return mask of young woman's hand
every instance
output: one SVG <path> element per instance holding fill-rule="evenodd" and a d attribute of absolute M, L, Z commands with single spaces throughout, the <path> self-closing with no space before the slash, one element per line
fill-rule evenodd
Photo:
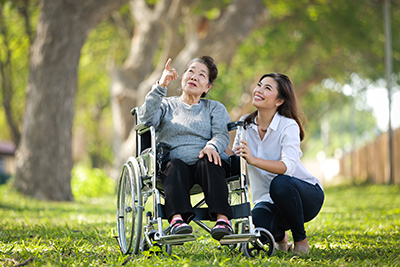
<path fill-rule="evenodd" d="M 241 140 L 239 145 L 235 147 L 236 155 L 241 157 L 245 158 L 248 164 L 253 165 L 254 165 L 255 158 L 252 154 L 248 146 L 248 145 L 247 141 Z"/>
<path fill-rule="evenodd" d="M 207 146 L 200 151 L 199 158 L 203 158 L 205 154 L 206 155 L 207 155 L 210 162 L 214 162 L 215 165 L 219 165 L 222 166 L 222 162 L 220 157 L 217 151 Z"/>
<path fill-rule="evenodd" d="M 176 79 L 179 77 L 177 72 L 174 68 L 170 68 L 170 65 L 173 59 L 169 58 L 166 64 L 161 77 L 159 81 L 159 85 L 162 87 L 166 87 L 171 81 Z"/>

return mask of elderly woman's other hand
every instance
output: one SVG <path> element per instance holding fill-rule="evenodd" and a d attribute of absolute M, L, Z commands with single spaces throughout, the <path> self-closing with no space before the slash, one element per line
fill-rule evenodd
<path fill-rule="evenodd" d="M 210 147 L 211 146 L 206 146 L 200 151 L 199 158 L 203 158 L 205 154 L 206 155 L 207 155 L 210 162 L 214 162 L 215 165 L 219 165 L 222 166 L 221 158 L 220 157 L 217 151 Z"/>
<path fill-rule="evenodd" d="M 159 85 L 162 87 L 166 87 L 171 81 L 176 79 L 179 77 L 177 72 L 174 68 L 170 68 L 170 67 L 172 60 L 173 59 L 169 58 L 166 64 L 161 77 L 159 81 Z"/>

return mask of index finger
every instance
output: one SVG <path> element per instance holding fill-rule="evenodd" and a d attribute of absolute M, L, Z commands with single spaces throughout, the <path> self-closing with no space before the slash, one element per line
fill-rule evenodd
<path fill-rule="evenodd" d="M 172 61 L 172 60 L 173 59 L 169 58 L 166 63 L 165 68 L 166 70 L 170 70 L 170 65 Z"/>
<path fill-rule="evenodd" d="M 248 144 L 246 143 L 248 142 L 244 140 L 240 140 L 240 144 L 247 146 Z"/>

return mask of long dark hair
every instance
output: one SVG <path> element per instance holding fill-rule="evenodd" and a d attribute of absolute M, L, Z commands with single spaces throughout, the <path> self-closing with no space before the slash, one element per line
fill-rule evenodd
<path fill-rule="evenodd" d="M 203 56 L 201 57 L 195 58 L 190 61 L 187 65 L 184 72 L 185 73 L 193 62 L 199 62 L 206 65 L 209 71 L 209 75 L 208 73 L 209 79 L 209 85 L 213 84 L 218 75 L 218 70 L 213 58 L 209 56 Z M 202 98 L 206 97 L 206 93 L 204 93 L 201 95 L 201 99 Z"/>
<path fill-rule="evenodd" d="M 278 93 L 277 98 L 284 100 L 284 103 L 280 105 L 277 109 L 278 113 L 281 115 L 295 120 L 299 126 L 300 130 L 300 142 L 304 139 L 305 134 L 303 126 L 301 120 L 305 121 L 304 115 L 298 103 L 297 99 L 292 82 L 286 75 L 279 73 L 268 73 L 270 74 L 265 74 L 260 78 L 259 82 L 261 82 L 265 77 L 269 77 L 273 79 L 277 82 L 278 86 Z M 245 130 L 250 124 L 256 124 L 255 119 L 259 111 L 257 110 L 247 116 L 244 121 L 244 126 Z"/>

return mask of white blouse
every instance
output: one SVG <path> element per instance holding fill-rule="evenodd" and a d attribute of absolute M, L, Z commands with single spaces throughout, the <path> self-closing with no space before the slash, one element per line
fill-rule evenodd
<path fill-rule="evenodd" d="M 257 125 L 253 124 L 247 127 L 247 130 L 243 130 L 243 139 L 247 141 L 252 155 L 259 158 L 276 161 L 282 161 L 286 166 L 286 175 L 300 179 L 312 184 L 318 184 L 323 189 L 321 182 L 307 171 L 301 161 L 302 152 L 300 148 L 300 129 L 295 120 L 283 116 L 276 112 L 262 141 L 257 129 Z M 272 180 L 277 174 L 271 173 L 251 165 L 247 164 L 247 168 L 250 187 L 254 204 L 265 201 L 273 203 L 269 193 L 269 187 Z M 235 139 L 233 146 L 235 152 L 235 147 L 239 145 L 239 137 L 237 133 Z M 240 120 L 244 121 L 248 115 L 243 115 Z"/>

